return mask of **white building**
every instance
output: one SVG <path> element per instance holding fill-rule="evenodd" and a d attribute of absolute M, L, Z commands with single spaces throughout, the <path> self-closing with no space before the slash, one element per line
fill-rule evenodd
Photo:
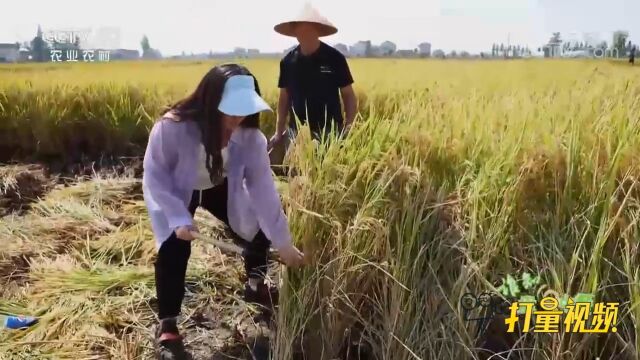
<path fill-rule="evenodd" d="M 19 53 L 20 47 L 15 43 L 0 43 L 0 62 L 18 62 L 20 55 L 20 51 Z"/>
<path fill-rule="evenodd" d="M 389 41 L 385 41 L 380 45 L 380 49 L 383 56 L 388 56 L 392 55 L 396 52 L 397 48 L 395 44 L 393 42 Z"/>
<path fill-rule="evenodd" d="M 422 56 L 427 56 L 427 57 L 431 55 L 431 44 L 427 42 L 424 42 L 418 45 L 419 53 Z"/>
<path fill-rule="evenodd" d="M 23 46 L 20 47 L 19 52 L 19 61 L 26 62 L 24 61 L 29 61 L 33 58 L 32 57 L 30 49 L 23 45 Z"/>

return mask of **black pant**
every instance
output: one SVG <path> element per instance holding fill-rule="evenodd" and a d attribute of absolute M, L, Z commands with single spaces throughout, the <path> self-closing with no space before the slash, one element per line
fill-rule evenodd
<path fill-rule="evenodd" d="M 158 301 L 158 315 L 160 319 L 175 317 L 179 315 L 185 291 L 185 280 L 187 265 L 191 252 L 191 242 L 178 239 L 175 232 L 161 245 L 155 263 L 156 292 Z M 194 191 L 189 208 L 192 217 L 199 205 L 229 226 L 227 211 L 227 182 L 226 177 L 222 184 L 210 189 L 202 191 Z M 236 242 L 243 242 L 247 250 L 244 259 L 246 275 L 251 278 L 264 278 L 267 271 L 270 242 L 261 230 L 251 242 L 246 243 L 234 234 Z"/>
<path fill-rule="evenodd" d="M 312 139 L 319 141 L 324 137 L 325 138 L 329 137 L 330 134 L 334 132 L 340 137 L 342 136 L 342 132 L 344 128 L 342 121 L 338 121 L 332 120 L 327 121 L 317 122 L 303 120 L 300 122 L 309 124 L 309 129 Z M 289 134 L 290 138 L 295 137 L 298 131 L 297 124 L 292 122 L 289 127 Z"/>

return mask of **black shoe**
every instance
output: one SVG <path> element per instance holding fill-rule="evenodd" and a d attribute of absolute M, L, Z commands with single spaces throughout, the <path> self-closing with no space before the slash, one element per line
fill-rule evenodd
<path fill-rule="evenodd" d="M 157 327 L 156 334 L 156 359 L 161 360 L 190 360 L 192 359 L 190 355 L 186 350 L 183 343 L 183 338 L 179 334 L 175 320 L 165 320 Z M 168 340 L 160 340 L 160 336 L 165 333 L 171 333 L 177 335 L 177 338 Z"/>
<path fill-rule="evenodd" d="M 271 311 L 277 307 L 278 302 L 279 292 L 277 288 L 263 283 L 258 283 L 256 290 L 252 289 L 248 282 L 245 285 L 244 300 L 249 303 L 253 303 L 261 306 L 265 310 Z"/>

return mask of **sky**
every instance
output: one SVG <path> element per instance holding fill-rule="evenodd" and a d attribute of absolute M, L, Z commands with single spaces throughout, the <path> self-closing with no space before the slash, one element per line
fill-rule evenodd
<path fill-rule="evenodd" d="M 360 40 L 371 40 L 375 45 L 389 39 L 400 49 L 412 49 L 422 42 L 430 42 L 433 49 L 453 50 L 475 52 L 490 51 L 492 43 L 519 44 L 536 48 L 547 41 L 553 32 L 559 31 L 565 40 L 584 40 L 584 33 L 594 38 L 611 42 L 611 32 L 621 29 L 629 31 L 631 41 L 640 42 L 640 0 L 634 0 L 343 0 L 317 0 L 310 2 L 339 29 L 338 33 L 322 40 L 331 44 L 339 43 L 352 44 Z M 82 29 L 97 29 L 103 26 L 116 27 L 121 33 L 120 47 L 140 50 L 140 41 L 143 35 L 147 35 L 153 48 L 159 49 L 163 55 L 174 55 L 183 52 L 192 53 L 231 51 L 234 47 L 257 48 L 264 52 L 281 51 L 295 44 L 295 40 L 275 33 L 273 27 L 276 23 L 293 18 L 303 7 L 307 0 L 38 0 L 1 0 L 2 20 L 0 24 L 0 42 L 28 41 L 34 37 L 38 24 L 45 30 Z"/>

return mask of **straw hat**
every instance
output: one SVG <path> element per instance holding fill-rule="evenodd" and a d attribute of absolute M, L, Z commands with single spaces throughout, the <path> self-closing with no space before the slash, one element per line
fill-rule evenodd
<path fill-rule="evenodd" d="M 323 16 L 311 4 L 307 3 L 300 13 L 292 20 L 275 25 L 274 30 L 279 33 L 286 36 L 295 37 L 292 24 L 304 22 L 316 24 L 319 36 L 323 37 L 335 34 L 338 31 L 336 27 Z"/>

